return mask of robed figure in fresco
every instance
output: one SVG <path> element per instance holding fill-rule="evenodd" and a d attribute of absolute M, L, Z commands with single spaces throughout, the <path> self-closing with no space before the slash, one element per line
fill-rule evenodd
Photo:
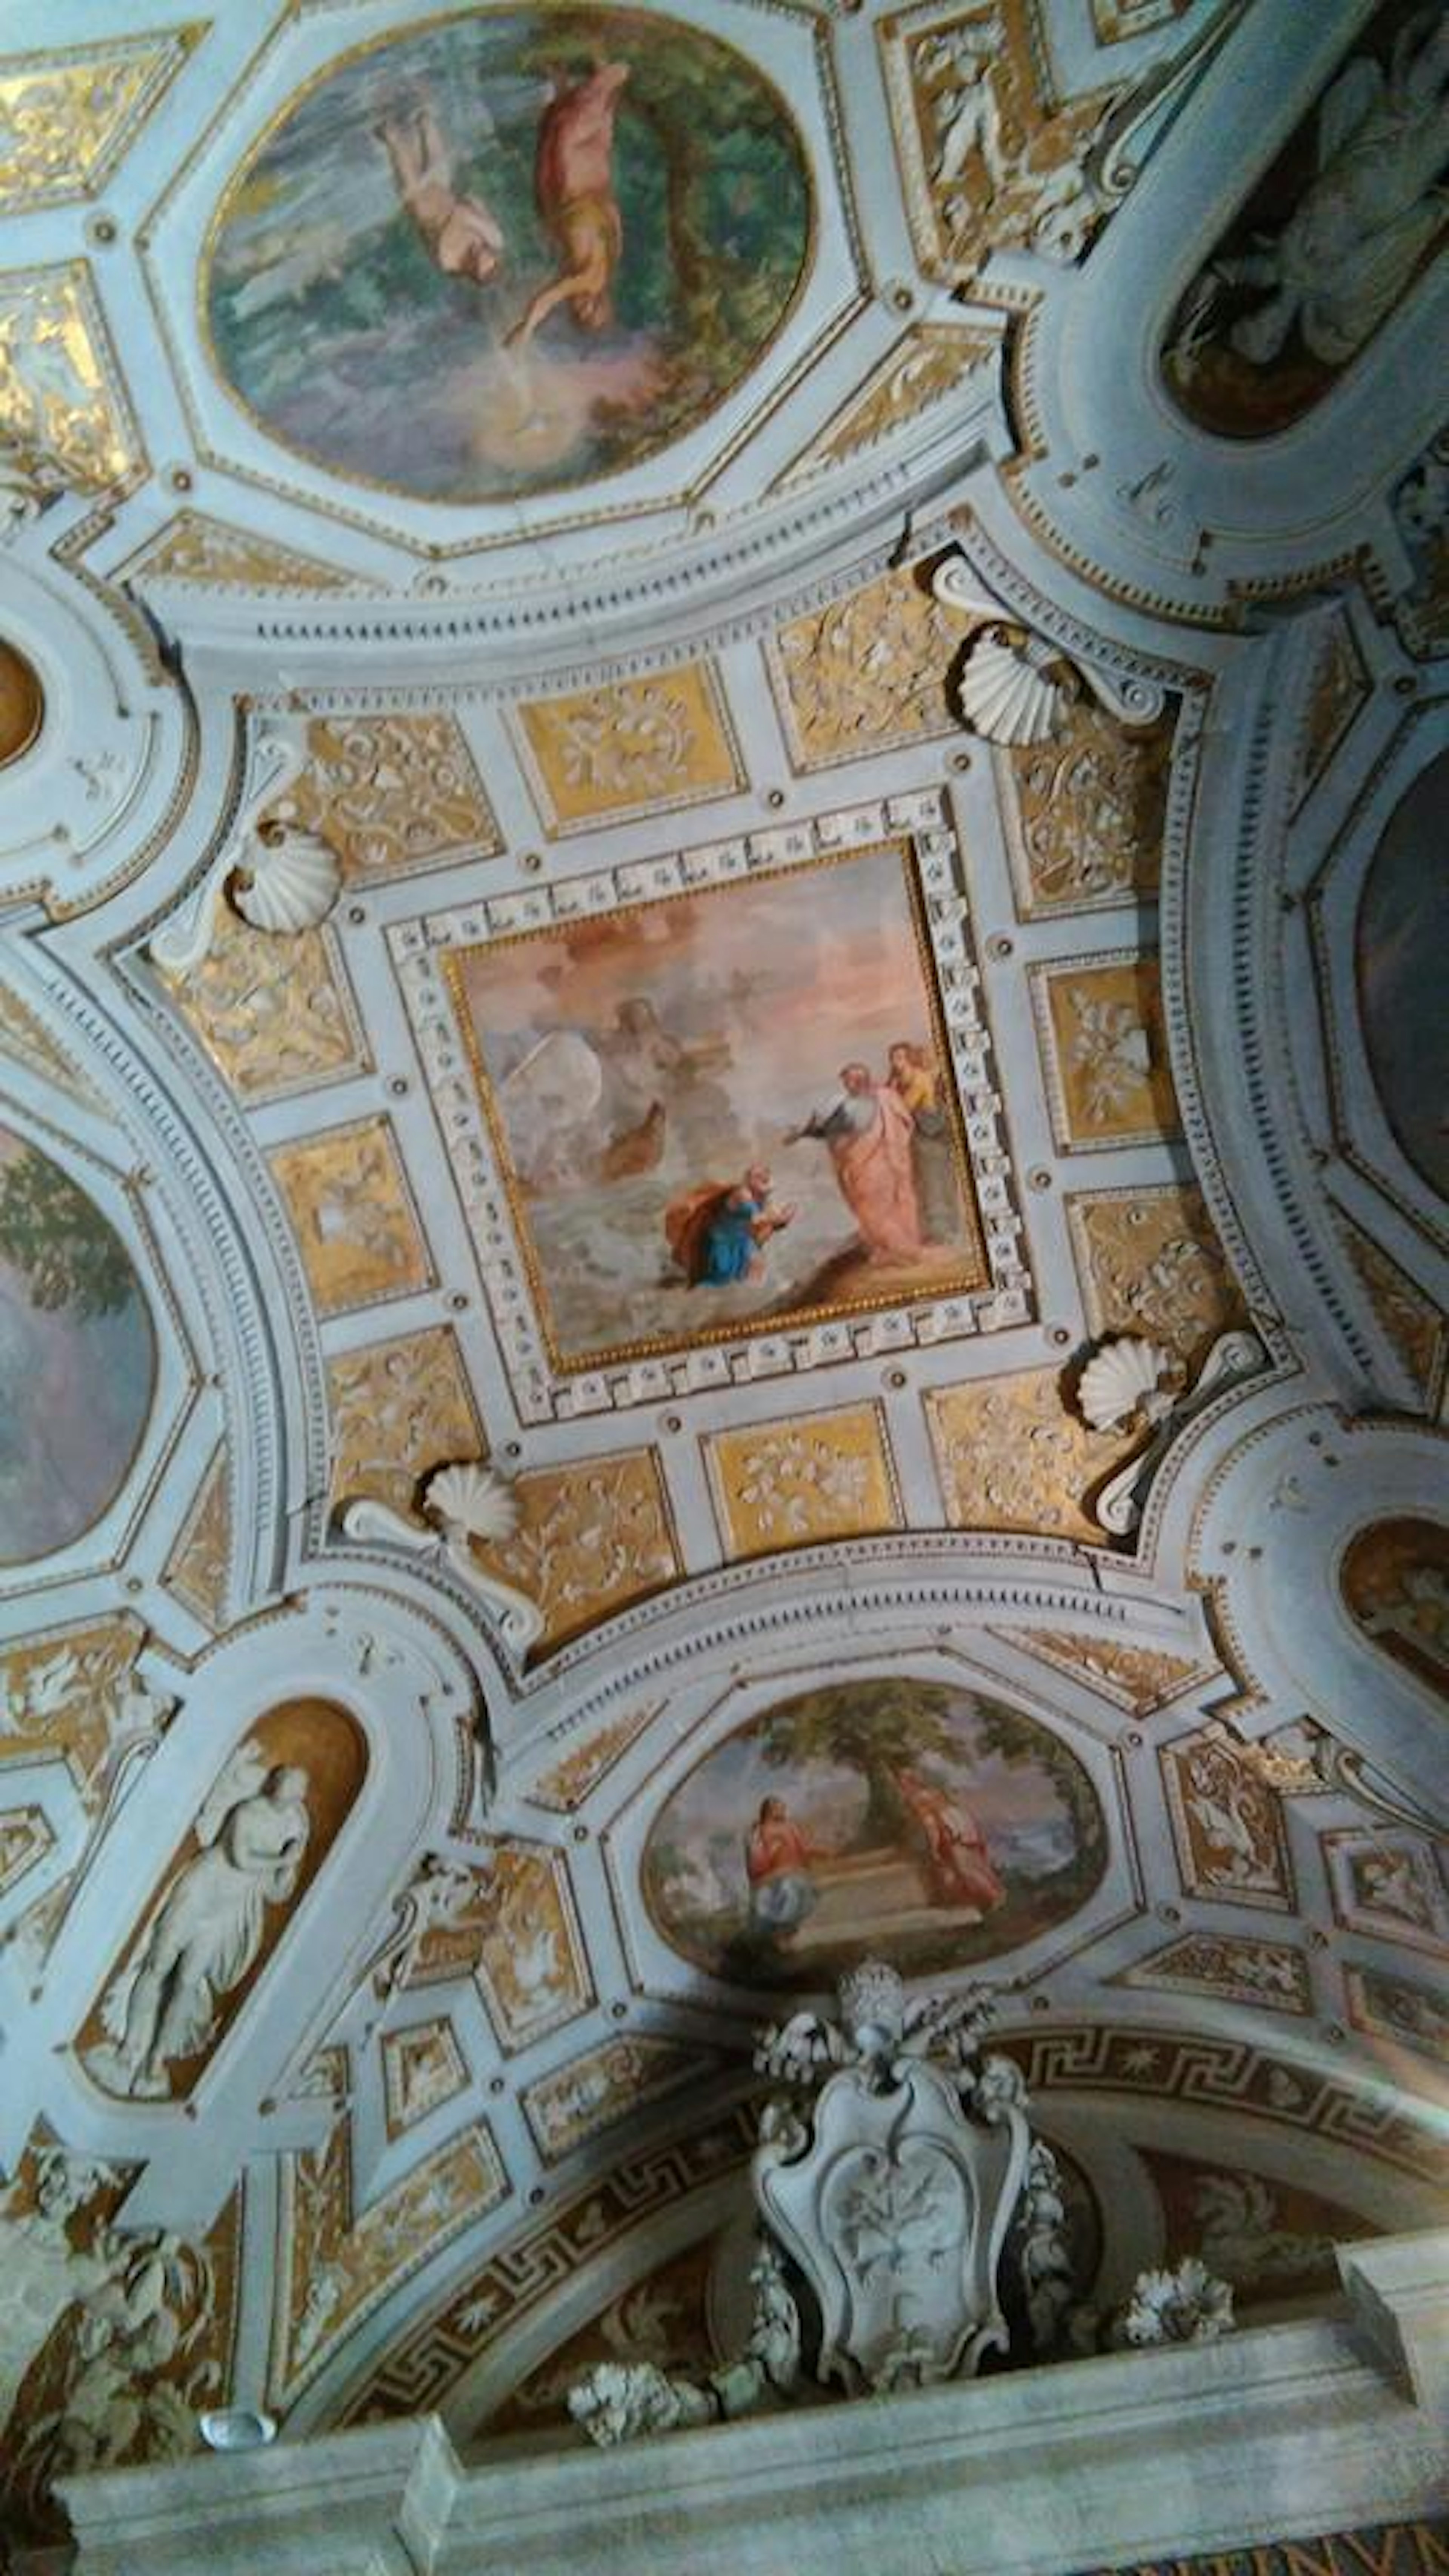
<path fill-rule="evenodd" d="M 408 111 L 383 119 L 376 131 L 386 150 L 398 193 L 432 259 L 444 274 L 468 276 L 481 285 L 491 281 L 504 257 L 505 239 L 497 219 L 476 193 L 459 193 L 454 186 L 452 156 L 432 106 L 424 99 Z"/>
<path fill-rule="evenodd" d="M 614 136 L 619 94 L 629 77 L 628 65 L 600 61 L 591 74 L 568 84 L 558 83 L 540 121 L 535 166 L 535 189 L 539 216 L 559 251 L 560 275 L 535 294 L 509 337 L 510 345 L 525 345 L 556 307 L 567 304 L 575 321 L 590 332 L 610 329 L 614 320 L 612 282 L 623 251 L 623 226 L 613 179 Z"/>
<path fill-rule="evenodd" d="M 792 1937 L 820 1900 L 813 1876 L 814 1863 L 828 1856 L 795 1821 L 782 1797 L 770 1794 L 761 1803 L 757 1817 L 746 1840 L 746 1869 L 750 1892 L 751 1925 L 775 1939 Z"/>
<path fill-rule="evenodd" d="M 841 1193 L 855 1221 L 869 1262 L 916 1263 L 925 1249 L 913 1167 L 914 1121 L 905 1101 L 888 1083 L 878 1083 L 864 1063 L 850 1062 L 840 1070 L 841 1093 L 835 1102 L 786 1134 L 786 1144 L 814 1138 L 827 1144 Z"/>
<path fill-rule="evenodd" d="M 793 1222 L 794 1208 L 771 1204 L 772 1177 L 767 1167 L 752 1164 L 737 1184 L 708 1183 L 672 1202 L 664 1216 L 665 1234 L 671 1253 L 691 1286 L 726 1286 L 758 1276 L 764 1268 L 764 1248 L 771 1236 Z"/>
<path fill-rule="evenodd" d="M 1003 1902 L 1006 1891 L 991 1858 L 984 1831 L 964 1799 L 913 1769 L 904 1769 L 898 1775 L 899 1792 L 923 1839 L 933 1901 L 944 1908 L 972 1908 L 983 1914 Z"/>

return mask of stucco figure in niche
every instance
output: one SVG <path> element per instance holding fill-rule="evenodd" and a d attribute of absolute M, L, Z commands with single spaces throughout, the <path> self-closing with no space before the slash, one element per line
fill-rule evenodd
<path fill-rule="evenodd" d="M 1449 1525 L 1425 1518 L 1404 1516 L 1376 1522 L 1358 1533 L 1346 1550 L 1339 1573 L 1343 1596 L 1352 1618 L 1375 1645 L 1449 1699 Z"/>
<path fill-rule="evenodd" d="M 234 2019 L 331 1844 L 360 1784 L 365 1758 L 362 1735 L 348 1714 L 328 1702 L 296 1700 L 263 1718 L 223 1764 L 141 1925 L 105 1984 L 81 2038 L 81 2055 L 91 2077 L 110 2093 L 142 2100 L 183 2097 Z"/>
<path fill-rule="evenodd" d="M 124 1479 L 150 1413 L 156 1361 L 149 1316 L 132 1263 L 114 1229 L 65 1171 L 13 1132 L 0 1126 L 0 1381 L 7 1395 L 0 1423 L 0 1563 L 25 1563 L 70 1545 L 106 1511 Z"/>
<path fill-rule="evenodd" d="M 1449 755 L 1446 751 L 1424 769 L 1399 802 L 1382 835 L 1364 883 L 1356 930 L 1356 965 L 1363 1035 L 1378 1095 L 1390 1128 L 1407 1159 L 1444 1201 L 1449 1201 L 1449 1132 L 1443 1109 L 1449 1097 L 1449 1026 L 1437 964 L 1449 935 L 1449 876 L 1442 864 L 1443 819 L 1449 794 Z"/>
<path fill-rule="evenodd" d="M 1166 340 L 1163 372 L 1181 408 L 1201 426 L 1231 437 L 1258 438 L 1283 430 L 1311 410 L 1366 347 L 1430 260 L 1446 226 L 1445 164 L 1449 157 L 1449 28 L 1438 9 L 1419 0 L 1384 0 L 1339 68 L 1245 201 L 1179 303 Z"/>
<path fill-rule="evenodd" d="M 651 14 L 570 9 L 469 10 L 342 58 L 313 82 L 276 124 L 223 200 L 204 288 L 213 347 L 233 390 L 272 433 L 333 471 L 427 500 L 474 504 L 575 484 L 641 461 L 689 428 L 740 382 L 778 329 L 802 279 L 810 241 L 810 191 L 801 146 L 782 103 L 762 75 L 717 39 Z"/>
<path fill-rule="evenodd" d="M 1105 1825 L 1095 1793 L 1077 1758 L 1043 1725 L 975 1691 L 882 1676 L 815 1689 L 780 1703 L 722 1741 L 673 1792 L 651 1829 L 643 1863 L 644 1892 L 653 1917 L 670 1944 L 712 1974 L 749 1985 L 815 1987 L 867 1942 L 907 1974 L 961 1965 L 1011 1951 L 1078 1910 L 1098 1884 L 1106 1858 Z"/>
<path fill-rule="evenodd" d="M 446 960 L 456 1009 L 470 1043 L 556 1364 L 575 1369 L 641 1346 L 692 1344 L 776 1321 L 839 1312 L 980 1284 L 984 1275 L 970 1182 L 909 862 L 892 848 L 667 900 L 462 952 Z"/>

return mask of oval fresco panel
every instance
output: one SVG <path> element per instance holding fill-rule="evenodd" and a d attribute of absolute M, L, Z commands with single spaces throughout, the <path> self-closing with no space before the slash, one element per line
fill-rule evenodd
<path fill-rule="evenodd" d="M 1428 765 L 1407 790 L 1386 825 L 1364 883 L 1357 922 L 1355 952 L 1364 1043 L 1385 1117 L 1406 1157 L 1440 1197 L 1449 1201 L 1449 1130 L 1444 1113 L 1449 1094 L 1449 1015 L 1444 1008 L 1442 959 L 1449 932 L 1449 873 L 1442 864 L 1444 817 L 1449 801 L 1449 752 Z"/>
<path fill-rule="evenodd" d="M 1106 1867 L 1107 1839 L 1101 1808 L 1082 1764 L 1045 1726 L 975 1691 L 892 1678 L 823 1686 L 779 1704 L 726 1738 L 676 1788 L 651 1827 L 642 1865 L 645 1898 L 658 1929 L 677 1951 L 713 1975 L 742 1984 L 819 1988 L 868 1950 L 910 1974 L 963 1966 L 1013 1951 L 1068 1918 L 1090 1898 Z"/>
<path fill-rule="evenodd" d="M 149 1317 L 133 1267 L 115 1230 L 65 1172 L 11 1131 L 0 1129 L 0 1564 L 25 1563 L 70 1545 L 105 1512 L 126 1476 L 149 1414 L 156 1369 Z"/>
<path fill-rule="evenodd" d="M 811 198 L 802 145 L 774 88 L 732 49 L 688 26 L 623 10 L 472 10 L 341 58 L 297 97 L 228 190 L 213 227 L 203 298 L 214 353 L 233 390 L 269 433 L 334 473 L 420 499 L 469 504 L 569 486 L 639 463 L 691 427 L 746 376 L 782 323 L 804 274 L 811 241 Z"/>

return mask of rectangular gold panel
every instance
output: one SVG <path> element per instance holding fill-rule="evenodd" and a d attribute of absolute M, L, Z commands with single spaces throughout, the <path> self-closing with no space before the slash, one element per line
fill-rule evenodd
<path fill-rule="evenodd" d="M 928 1393 L 924 1402 L 949 1524 L 954 1527 L 1030 1532 L 1105 1545 L 1109 1543 L 1087 1507 L 1088 1498 L 1141 1445 L 1137 1437 L 1093 1432 L 1068 1408 L 1060 1370 L 1049 1367 L 980 1380 Z"/>
<path fill-rule="evenodd" d="M 649 810 L 666 810 L 737 790 L 744 782 L 715 675 L 708 664 L 702 662 L 569 695 L 520 703 L 516 710 L 529 774 L 550 832 L 562 832 Z"/>
<path fill-rule="evenodd" d="M 385 1118 L 375 1118 L 274 1149 L 268 1160 L 289 1212 L 312 1293 L 321 1316 L 344 1312 L 431 1287 L 433 1276 L 409 1196 L 391 1127 Z"/>
<path fill-rule="evenodd" d="M 1217 1335 L 1246 1321 L 1246 1307 L 1208 1215 L 1202 1193 L 1194 1184 L 1081 1194 L 1067 1200 L 1069 1224 L 1089 1324 L 1096 1335 L 1128 1335 L 1159 1342 L 1190 1365 L 1198 1364 Z"/>
<path fill-rule="evenodd" d="M 863 1404 L 829 1413 L 804 1416 L 720 1433 L 703 1444 L 727 1556 L 742 1558 L 823 1540 L 880 1533 L 900 1526 L 900 1509 L 883 1421 L 878 1406 Z"/>
<path fill-rule="evenodd" d="M 1152 1142 L 1179 1132 L 1178 1110 L 1168 1058 L 1157 959 L 1134 952 L 1119 952 L 1102 959 L 1073 960 L 1033 970 L 1033 993 L 1056 1141 L 1063 1150 L 1089 1150 Z"/>

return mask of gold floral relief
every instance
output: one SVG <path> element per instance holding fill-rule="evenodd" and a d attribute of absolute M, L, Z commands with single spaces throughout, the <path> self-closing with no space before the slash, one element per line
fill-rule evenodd
<path fill-rule="evenodd" d="M 721 1433 L 704 1442 L 705 1456 L 727 1557 L 738 1559 L 829 1539 L 865 1535 L 899 1528 L 901 1516 L 892 1463 L 879 1407 L 865 1404 L 828 1414 L 808 1416 Z"/>
<path fill-rule="evenodd" d="M 994 1377 L 928 1392 L 924 1404 L 950 1527 L 1031 1532 L 1106 1546 L 1110 1543 L 1087 1508 L 1090 1496 L 1141 1446 L 1140 1435 L 1093 1432 L 1067 1405 L 1060 1371 L 1049 1367 Z"/>
<path fill-rule="evenodd" d="M 1199 1363 L 1216 1336 L 1245 1322 L 1246 1307 L 1207 1214 L 1201 1192 L 1193 1185 L 1084 1194 L 1067 1200 L 1069 1227 L 1091 1331 L 1099 1335 L 1134 1335 L 1162 1343 L 1191 1367 Z"/>
<path fill-rule="evenodd" d="M 1351 630 L 1343 616 L 1335 617 L 1322 640 L 1313 675 L 1304 727 L 1299 784 L 1300 794 L 1305 794 L 1325 771 L 1353 719 L 1369 693 L 1369 684 Z"/>
<path fill-rule="evenodd" d="M 1363 1965 L 1349 1965 L 1344 1977 L 1352 2026 L 1382 2040 L 1399 2044 L 1449 2067 L 1449 2014 L 1441 1981 L 1433 1990 L 1412 1980 Z M 1384 2075 L 1392 2075 L 1392 2063 L 1382 2068 Z"/>
<path fill-rule="evenodd" d="M 485 1845 L 476 1864 L 443 1907 L 430 1914 L 396 1971 L 399 1987 L 420 1987 L 463 1975 L 475 1976 L 502 2045 L 508 2050 L 523 2048 L 592 2007 L 594 1994 L 565 1859 L 545 1846 L 515 1838 Z"/>
<path fill-rule="evenodd" d="M 458 856 L 488 857 L 501 848 L 498 829 L 471 754 L 456 719 L 447 713 L 401 713 L 313 716 L 307 724 L 308 767 L 292 787 L 267 807 L 264 816 L 317 832 L 334 847 L 347 883 L 387 878 Z"/>
<path fill-rule="evenodd" d="M 42 1810 L 33 1804 L 0 1810 L 0 1897 L 5 1897 L 54 1846 L 55 1836 Z"/>
<path fill-rule="evenodd" d="M 1178 1133 L 1179 1117 L 1169 1061 L 1157 959 L 1133 952 L 1098 961 L 1078 960 L 1033 970 L 1033 995 L 1046 1069 L 1055 1140 L 1062 1150 L 1084 1150 L 1150 1142 Z"/>
<path fill-rule="evenodd" d="M 948 682 L 967 637 L 961 621 L 932 598 L 926 567 L 892 568 L 823 611 L 809 613 L 782 626 L 767 648 L 776 698 L 795 767 L 805 770 L 824 768 L 908 741 L 953 733 L 960 724 L 948 694 Z"/>
<path fill-rule="evenodd" d="M 17 453 L 19 463 L 40 485 L 98 492 L 128 479 L 142 460 L 142 451 L 103 324 L 88 264 L 81 260 L 68 265 L 0 272 L 0 441 Z"/>
<path fill-rule="evenodd" d="M 1173 22 L 1186 12 L 1192 0 L 1091 0 L 1093 30 L 1100 45 L 1110 45 L 1141 36 Z"/>
<path fill-rule="evenodd" d="M 595 1732 L 539 1776 L 525 1794 L 529 1803 L 548 1812 L 571 1813 L 577 1810 L 653 1719 L 661 1713 L 663 1703 L 655 1702 L 633 1709 Z"/>
<path fill-rule="evenodd" d="M 955 391 L 974 370 L 995 362 L 1002 344 L 999 334 L 936 323 L 913 326 L 782 478 L 786 485 L 863 453 Z"/>
<path fill-rule="evenodd" d="M 717 2236 L 709 2234 L 614 2292 L 594 2317 L 566 2334 L 487 2417 L 488 2435 L 537 2430 L 542 2423 L 570 2424 L 567 2401 L 570 2390 L 599 2362 L 646 2363 L 673 2375 L 702 2378 L 724 2359 L 709 2331 L 711 2276 L 717 2252 Z"/>
<path fill-rule="evenodd" d="M 1103 89 L 1065 102 L 1052 97 L 1040 72 L 1026 0 L 986 0 L 986 4 L 935 17 L 923 28 L 919 8 L 884 18 L 879 30 L 916 254 L 927 274 L 975 289 L 991 251 L 1023 248 L 1065 261 L 1080 256 L 1107 217 L 1108 205 L 1087 183 L 1082 160 L 1115 95 Z"/>
<path fill-rule="evenodd" d="M 543 1653 L 595 1625 L 623 1606 L 676 1580 L 680 1569 L 659 1463 L 653 1450 L 642 1450 L 521 1474 L 513 1485 L 520 1525 L 509 1541 L 474 1547 L 484 1565 L 533 1599 L 545 1623 L 536 1653 Z"/>
<path fill-rule="evenodd" d="M 223 902 L 215 905 L 212 943 L 202 963 L 166 981 L 170 998 L 229 1086 L 243 1102 L 261 1102 L 322 1085 L 367 1068 L 366 1050 L 336 944 L 329 930 L 315 928 L 282 938 L 252 927 Z"/>
<path fill-rule="evenodd" d="M 224 1626 L 230 1558 L 231 1519 L 227 1454 L 224 1444 L 217 1448 L 202 1478 L 162 1575 L 163 1586 L 214 1633 Z"/>
<path fill-rule="evenodd" d="M 64 1756 L 83 1803 L 92 1811 L 99 1805 L 107 1757 L 112 1747 L 126 1733 L 134 1667 L 144 1641 L 142 1623 L 125 1613 L 103 1621 L 55 1628 L 9 1644 L 0 1655 L 0 1765 Z"/>
<path fill-rule="evenodd" d="M 1195 1679 L 1204 1677 L 1202 1665 L 1164 1650 L 1121 1643 L 1095 1635 L 1039 1630 L 998 1630 L 996 1634 L 1080 1679 L 1119 1706 L 1144 1715 L 1178 1696 Z"/>
<path fill-rule="evenodd" d="M 143 589 L 150 583 L 183 584 L 217 590 L 323 593 L 357 588 L 352 577 L 320 559 L 202 513 L 182 509 L 121 566 L 115 577 Z"/>
<path fill-rule="evenodd" d="M 516 713 L 526 748 L 526 764 L 550 830 L 557 832 L 627 813 L 687 804 L 735 791 L 744 784 L 716 677 L 709 664 L 701 662 L 568 695 L 519 703 Z"/>
<path fill-rule="evenodd" d="M 1312 1988 L 1304 1954 L 1286 1944 L 1250 1937 L 1198 1932 L 1179 1938 L 1108 1981 L 1117 1985 L 1215 1996 L 1227 2001 L 1277 2012 L 1308 2015 L 1313 2009 Z"/>
<path fill-rule="evenodd" d="M 0 1051 L 27 1070 L 60 1088 L 88 1109 L 102 1105 L 97 1094 L 27 1004 L 8 986 L 0 981 Z"/>
<path fill-rule="evenodd" d="M 1433 1410 L 1443 1389 L 1449 1345 L 1449 1323 L 1426 1292 L 1410 1279 L 1381 1247 L 1339 1211 L 1338 1223 L 1347 1251 L 1379 1323 L 1421 1393 L 1426 1410 Z"/>
<path fill-rule="evenodd" d="M 37 207 L 98 194 L 205 29 L 198 24 L 168 32 L 113 39 L 105 44 L 0 57 L 0 214 L 26 213 Z"/>
<path fill-rule="evenodd" d="M 337 1504 L 369 1496 L 405 1513 L 417 1503 L 419 1484 L 433 1468 L 486 1456 L 486 1446 L 456 1336 L 449 1327 L 438 1327 L 329 1357 L 326 1365 L 332 1442 L 331 1494 Z"/>
<path fill-rule="evenodd" d="M 433 1273 L 413 1210 L 390 1122 L 380 1116 L 276 1148 L 269 1157 L 271 1169 L 285 1201 L 317 1311 L 324 1316 L 349 1311 L 432 1287 Z"/>
<path fill-rule="evenodd" d="M 360 2214 L 354 2213 L 350 2166 L 350 2122 L 338 2121 L 325 2148 L 282 2159 L 278 2231 L 279 2296 L 270 2385 L 275 2400 L 285 2401 L 310 2379 L 337 2342 L 406 2278 L 499 2203 L 509 2188 L 490 2130 L 479 2121 L 445 2142 Z"/>
<path fill-rule="evenodd" d="M 1061 731 L 1045 744 L 1002 748 L 995 753 L 1002 808 L 1019 909 L 1024 916 L 1123 905 L 1158 891 L 1175 719 L 1169 710 L 1147 727 L 1125 728 L 1085 694 L 1073 702 Z"/>
<path fill-rule="evenodd" d="M 523 2107 L 542 2159 L 551 2164 L 561 2160 L 590 2138 L 633 2114 L 639 2107 L 716 2072 L 718 2061 L 706 2053 L 666 2040 L 633 2034 L 615 2037 L 569 2061 L 523 2090 Z"/>
<path fill-rule="evenodd" d="M 1286 1911 L 1293 1910 L 1294 1896 L 1281 1797 L 1258 1776 L 1250 1753 L 1234 1744 L 1222 1729 L 1211 1725 L 1162 1749 L 1160 1758 L 1183 1890 L 1185 1894 Z"/>
<path fill-rule="evenodd" d="M 404 2134 L 467 2088 L 469 2074 L 451 2022 L 443 2016 L 384 2033 L 381 2044 L 386 2131 L 391 2140 Z"/>

